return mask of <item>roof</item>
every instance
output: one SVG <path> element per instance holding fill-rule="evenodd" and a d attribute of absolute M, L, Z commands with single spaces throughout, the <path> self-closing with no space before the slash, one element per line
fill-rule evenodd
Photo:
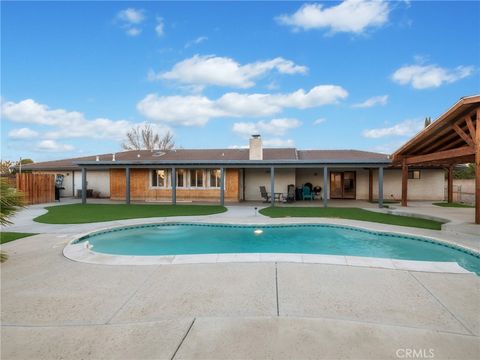
<path fill-rule="evenodd" d="M 480 95 L 475 95 L 462 98 L 438 118 L 402 146 L 391 155 L 394 162 L 399 162 L 404 158 L 431 154 L 448 151 L 445 155 L 453 154 L 452 159 L 458 162 L 470 162 L 474 161 L 473 146 L 471 151 L 467 148 L 472 146 L 469 143 L 469 137 L 475 136 L 472 132 L 472 128 L 477 120 L 477 112 L 480 106 Z M 460 151 L 453 151 L 456 149 Z"/>
<path fill-rule="evenodd" d="M 196 162 L 204 164 L 227 163 L 245 163 L 254 162 L 249 160 L 249 149 L 178 149 L 176 150 L 152 151 L 148 150 L 132 151 L 126 151 L 115 153 L 115 162 L 113 162 L 113 154 L 104 154 L 28 164 L 23 166 L 23 170 L 80 170 L 79 164 L 93 166 L 98 164 L 103 166 L 125 164 L 138 164 L 187 163 L 191 164 Z M 354 150 L 297 150 L 293 148 L 263 148 L 263 160 L 256 163 L 265 163 L 272 162 L 280 164 L 285 163 L 319 162 L 360 163 L 390 163 L 388 155 L 378 153 Z"/>
<path fill-rule="evenodd" d="M 381 153 L 371 152 L 356 150 L 298 150 L 298 160 L 328 160 L 332 159 L 351 160 L 360 160 L 364 161 L 377 160 L 384 160 L 388 161 L 389 155 Z"/>

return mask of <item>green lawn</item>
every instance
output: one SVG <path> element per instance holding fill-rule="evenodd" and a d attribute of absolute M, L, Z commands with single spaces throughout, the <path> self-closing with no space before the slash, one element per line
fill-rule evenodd
<path fill-rule="evenodd" d="M 30 236 L 37 235 L 34 233 L 28 233 L 10 232 L 0 232 L 0 244 L 3 244 L 11 241 Z"/>
<path fill-rule="evenodd" d="M 443 207 L 464 208 L 474 208 L 474 206 L 466 204 L 458 203 L 454 203 L 440 202 L 438 203 L 433 203 L 433 205 Z"/>
<path fill-rule="evenodd" d="M 280 207 L 270 207 L 260 210 L 260 213 L 266 216 L 275 218 L 284 217 L 315 217 L 338 218 L 373 222 L 393 225 L 423 228 L 437 230 L 441 229 L 441 222 L 404 216 L 393 215 L 364 210 L 359 208 L 337 208 L 333 207 L 327 208 L 305 207 Z"/>
<path fill-rule="evenodd" d="M 46 207 L 48 213 L 35 218 L 34 221 L 42 223 L 57 224 L 74 224 L 100 222 L 127 219 L 157 217 L 182 216 L 207 215 L 225 212 L 227 208 L 217 205 L 165 205 L 133 204 L 129 205 L 123 204 L 71 204 L 67 205 Z"/>

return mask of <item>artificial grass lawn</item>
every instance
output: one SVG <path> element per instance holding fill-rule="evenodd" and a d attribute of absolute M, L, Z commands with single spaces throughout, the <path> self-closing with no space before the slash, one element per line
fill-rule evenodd
<path fill-rule="evenodd" d="M 433 203 L 433 205 L 443 207 L 461 208 L 474 208 L 474 206 L 466 204 L 458 203 L 454 203 L 441 202 L 437 203 Z"/>
<path fill-rule="evenodd" d="M 123 204 L 70 204 L 65 205 L 45 207 L 49 212 L 34 219 L 34 221 L 42 223 L 55 224 L 77 224 L 129 219 L 138 218 L 184 216 L 207 215 L 225 212 L 227 208 L 217 205 L 161 205 L 133 204 L 129 205 Z"/>
<path fill-rule="evenodd" d="M 270 207 L 260 210 L 261 214 L 274 218 L 287 217 L 315 217 L 338 218 L 366 221 L 393 225 L 423 228 L 437 230 L 441 229 L 441 222 L 430 220 L 411 217 L 394 215 L 375 212 L 357 208 L 337 208 L 333 207 L 327 208 L 301 207 L 280 207 Z"/>
<path fill-rule="evenodd" d="M 0 244 L 3 244 L 11 241 L 30 236 L 37 235 L 34 233 L 28 233 L 10 232 L 0 232 Z"/>

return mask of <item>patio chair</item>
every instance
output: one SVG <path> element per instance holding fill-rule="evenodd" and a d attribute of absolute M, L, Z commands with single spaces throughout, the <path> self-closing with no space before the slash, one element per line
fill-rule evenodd
<path fill-rule="evenodd" d="M 270 201 L 271 197 L 266 190 L 265 186 L 260 186 L 260 190 L 261 196 L 264 200 L 265 203 L 268 203 Z"/>
<path fill-rule="evenodd" d="M 304 186 L 303 189 L 303 200 L 308 200 L 306 199 L 313 200 L 314 200 L 314 194 L 313 194 L 308 186 Z"/>
<path fill-rule="evenodd" d="M 287 196 L 284 202 L 291 202 L 295 201 L 296 193 L 295 189 L 295 185 L 291 184 L 287 186 Z"/>

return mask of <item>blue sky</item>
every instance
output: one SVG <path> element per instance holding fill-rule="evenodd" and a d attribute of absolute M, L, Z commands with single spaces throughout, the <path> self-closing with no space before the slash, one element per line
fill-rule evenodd
<path fill-rule="evenodd" d="M 249 134 L 260 132 L 266 146 L 294 146 L 304 149 L 354 149 L 391 152 L 420 129 L 426 116 L 437 117 L 461 97 L 479 93 L 479 2 L 394 2 L 347 0 L 343 2 L 160 2 L 1 2 L 1 43 L 2 159 L 32 158 L 36 161 L 119 151 L 124 133 L 134 125 L 149 122 L 160 132 L 173 131 L 177 145 L 186 148 L 212 148 L 246 146 Z"/>

